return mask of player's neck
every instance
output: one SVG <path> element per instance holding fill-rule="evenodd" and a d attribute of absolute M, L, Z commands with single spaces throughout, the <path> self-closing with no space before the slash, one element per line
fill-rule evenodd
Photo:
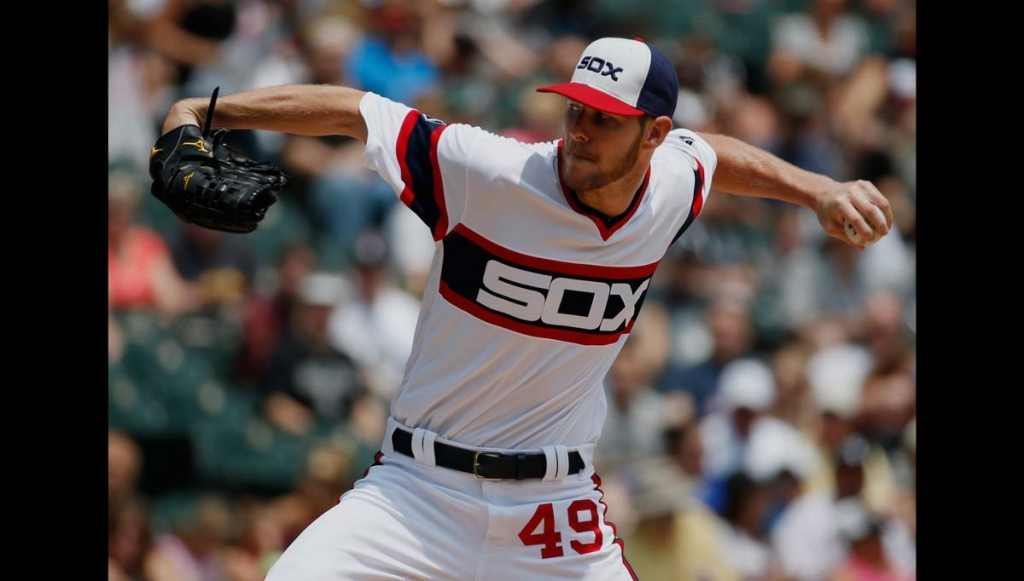
<path fill-rule="evenodd" d="M 639 194 L 645 178 L 647 167 L 643 166 L 631 172 L 619 180 L 601 188 L 583 192 L 574 190 L 574 193 L 581 204 L 607 218 L 612 219 L 622 215 L 629 209 L 635 197 Z"/>

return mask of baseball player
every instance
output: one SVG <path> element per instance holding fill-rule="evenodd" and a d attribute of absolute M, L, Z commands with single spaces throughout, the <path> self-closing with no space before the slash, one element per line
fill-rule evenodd
<path fill-rule="evenodd" d="M 393 401 L 382 448 L 362 479 L 291 544 L 268 573 L 267 581 L 416 580 L 635 580 L 614 525 L 606 521 L 600 481 L 591 464 L 607 407 L 601 382 L 638 317 L 652 276 L 666 251 L 698 217 L 713 188 L 731 194 L 774 198 L 813 209 L 826 233 L 863 248 L 888 232 L 893 217 L 888 202 L 873 185 L 863 181 L 842 183 L 803 170 L 733 138 L 672 127 L 679 85 L 672 64 L 652 46 L 639 39 L 601 38 L 585 48 L 570 82 L 538 89 L 566 97 L 562 139 L 529 145 L 469 125 L 450 124 L 373 93 L 337 86 L 283 86 L 257 89 L 222 97 L 211 124 L 215 127 L 266 130 L 306 135 L 344 134 L 365 141 L 364 163 L 390 184 L 398 198 L 428 226 L 437 246 L 404 379 Z M 176 102 L 165 119 L 165 133 L 185 124 L 200 125 L 208 110 L 206 98 Z M 848 239 L 844 224 L 859 234 L 856 244 Z"/>

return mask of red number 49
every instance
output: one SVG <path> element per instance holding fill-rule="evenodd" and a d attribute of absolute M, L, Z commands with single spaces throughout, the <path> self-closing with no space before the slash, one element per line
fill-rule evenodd
<path fill-rule="evenodd" d="M 545 559 L 563 556 L 562 534 L 555 530 L 554 508 L 550 502 L 538 506 L 537 510 L 518 535 L 525 546 L 541 545 L 541 557 Z M 570 527 L 578 533 L 593 533 L 593 542 L 583 542 L 576 540 L 569 541 L 571 548 L 580 554 L 587 554 L 599 550 L 602 545 L 603 537 L 598 518 L 597 506 L 591 499 L 582 499 L 572 502 L 568 508 L 568 519 Z M 586 515 L 581 521 L 581 515 Z"/>

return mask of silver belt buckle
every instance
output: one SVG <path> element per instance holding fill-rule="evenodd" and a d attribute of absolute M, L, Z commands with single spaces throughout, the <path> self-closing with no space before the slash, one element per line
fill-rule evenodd
<path fill-rule="evenodd" d="M 489 478 L 480 476 L 478 472 L 479 464 L 479 457 L 482 455 L 486 455 L 500 458 L 503 454 L 496 452 L 478 451 L 474 453 L 473 458 L 472 473 L 475 478 L 482 480 L 495 481 L 504 480 L 500 478 Z"/>

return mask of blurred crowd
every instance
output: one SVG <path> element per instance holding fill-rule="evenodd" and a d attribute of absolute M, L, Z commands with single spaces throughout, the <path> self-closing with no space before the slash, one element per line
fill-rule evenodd
<path fill-rule="evenodd" d="M 837 180 L 871 179 L 892 203 L 895 219 L 890 235 L 862 252 L 824 235 L 811 211 L 772 201 L 712 193 L 700 217 L 660 264 L 636 326 L 607 378 L 607 420 L 595 461 L 608 509 L 639 579 L 650 581 L 903 581 L 916 578 L 915 0 L 109 0 L 109 481 L 109 580 L 114 581 L 258 581 L 296 534 L 363 475 L 378 450 L 390 399 L 402 378 L 434 245 L 428 231 L 378 176 L 361 165 L 362 143 L 342 136 L 319 138 L 234 130 L 225 139 L 251 157 L 276 162 L 296 178 L 256 232 L 238 236 L 187 226 L 149 195 L 148 153 L 174 100 L 287 83 L 341 84 L 375 92 L 449 122 L 472 123 L 525 142 L 559 139 L 564 99 L 532 89 L 568 79 L 585 45 L 601 35 L 640 37 L 659 46 L 677 66 L 681 92 L 674 122 L 697 131 L 728 133 Z"/>

